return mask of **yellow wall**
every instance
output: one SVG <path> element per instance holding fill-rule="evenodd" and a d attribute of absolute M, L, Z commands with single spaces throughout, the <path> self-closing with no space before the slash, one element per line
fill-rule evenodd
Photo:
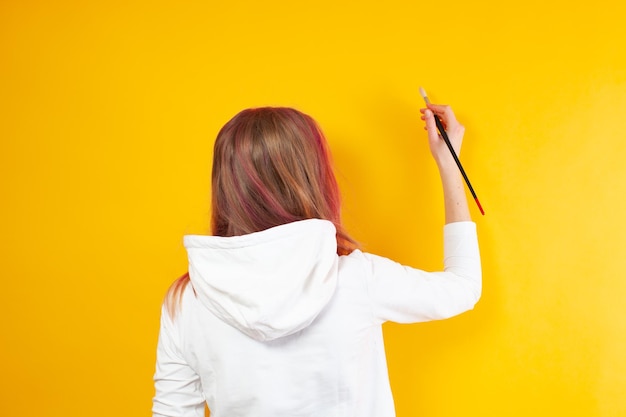
<path fill-rule="evenodd" d="M 225 1 L 21 1 L 0 1 L 0 196 L 2 283 L 0 310 L 0 416 L 149 416 L 160 300 L 170 282 L 186 270 L 181 235 L 207 231 L 211 148 L 217 129 L 242 107 L 289 104 L 311 114 L 321 123 L 331 143 L 344 192 L 346 224 L 368 250 L 428 269 L 440 267 L 442 207 L 437 175 L 429 155 L 417 110 L 423 105 L 416 89 L 423 84 L 433 101 L 452 104 L 467 128 L 462 160 L 487 214 L 481 218 L 474 206 L 484 260 L 484 297 L 475 311 L 444 322 L 385 327 L 391 377 L 399 416 L 626 416 L 626 196 L 626 60 L 622 6 L 620 1 L 573 2 L 427 1 Z"/>

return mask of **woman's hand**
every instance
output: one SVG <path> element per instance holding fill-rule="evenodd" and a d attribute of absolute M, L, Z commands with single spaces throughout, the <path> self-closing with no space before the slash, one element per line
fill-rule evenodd
<path fill-rule="evenodd" d="M 456 166 L 453 158 L 447 146 L 438 131 L 436 125 L 434 115 L 438 116 L 442 123 L 450 141 L 457 155 L 459 156 L 465 128 L 457 120 L 451 107 L 447 105 L 438 105 L 428 103 L 427 108 L 419 109 L 422 114 L 421 119 L 425 121 L 425 125 L 424 129 L 427 130 L 430 150 L 436 162 L 440 169 L 450 166 Z"/>

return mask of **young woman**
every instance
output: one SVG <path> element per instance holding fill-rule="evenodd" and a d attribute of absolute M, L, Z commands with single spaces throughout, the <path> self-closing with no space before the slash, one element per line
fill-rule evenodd
<path fill-rule="evenodd" d="M 395 415 L 387 370 L 381 325 L 387 321 L 408 323 L 448 318 L 472 308 L 481 295 L 481 270 L 475 223 L 471 221 L 461 176 L 446 145 L 437 135 L 433 113 L 441 118 L 456 150 L 460 151 L 464 130 L 449 106 L 430 105 L 422 111 L 431 151 L 439 169 L 445 198 L 444 271 L 426 272 L 362 251 L 340 224 L 340 197 L 330 160 L 328 145 L 317 124 L 308 116 L 291 108 L 261 108 L 244 110 L 223 126 L 215 142 L 212 178 L 212 236 L 184 236 L 189 259 L 189 272 L 172 285 L 164 302 L 157 353 L 153 416 L 204 416 L 205 401 L 213 417 L 354 416 L 390 417 Z"/>

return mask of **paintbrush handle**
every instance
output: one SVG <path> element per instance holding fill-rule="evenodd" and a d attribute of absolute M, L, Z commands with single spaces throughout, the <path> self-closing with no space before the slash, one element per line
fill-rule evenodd
<path fill-rule="evenodd" d="M 474 199 L 477 204 L 480 211 L 482 215 L 484 215 L 484 211 L 477 197 L 461 163 L 450 141 L 441 121 L 437 115 L 433 114 L 437 128 L 439 131 L 442 137 L 454 159 Z"/>

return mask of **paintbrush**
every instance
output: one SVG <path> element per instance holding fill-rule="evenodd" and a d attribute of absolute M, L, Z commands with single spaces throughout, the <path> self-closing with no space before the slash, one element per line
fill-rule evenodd
<path fill-rule="evenodd" d="M 485 214 L 483 209 L 470 182 L 454 149 L 451 143 L 440 119 L 437 115 L 433 113 L 436 125 L 439 132 L 441 136 L 446 144 L 454 159 L 469 189 L 482 215 Z M 430 101 L 424 89 L 421 86 L 419 89 L 420 93 L 424 100 L 426 104 L 430 104 Z"/>

